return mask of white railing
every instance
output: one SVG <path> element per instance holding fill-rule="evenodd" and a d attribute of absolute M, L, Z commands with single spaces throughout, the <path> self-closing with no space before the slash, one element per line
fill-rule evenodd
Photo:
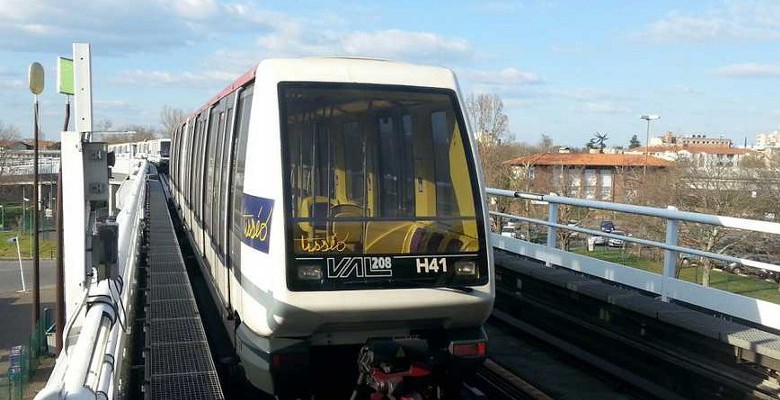
<path fill-rule="evenodd" d="M 118 259 L 119 278 L 98 281 L 93 280 L 80 310 L 75 313 L 77 320 L 66 325 L 63 335 L 66 339 L 74 326 L 81 328 L 74 346 L 65 345 L 58 358 L 54 369 L 45 388 L 34 398 L 38 400 L 99 398 L 113 399 L 118 385 L 117 380 L 121 375 L 123 348 L 130 321 L 127 320 L 136 290 L 133 284 L 141 226 L 140 221 L 145 216 L 143 211 L 146 185 L 145 162 L 129 179 L 124 181 L 119 192 L 125 197 L 121 200 L 122 207 L 116 219 L 119 226 L 118 239 Z"/>
<path fill-rule="evenodd" d="M 544 195 L 489 188 L 485 191 L 488 195 L 528 200 L 548 205 L 548 216 L 547 221 L 491 211 L 490 215 L 548 227 L 546 244 L 542 245 L 495 234 L 490 235 L 495 247 L 543 261 L 548 265 L 557 265 L 660 295 L 663 301 L 673 299 L 760 324 L 780 330 L 780 305 L 689 282 L 676 278 L 675 271 L 679 253 L 690 254 L 780 273 L 780 266 L 686 247 L 678 246 L 679 222 L 683 221 L 777 235 L 780 234 L 780 224 L 772 222 L 680 211 L 671 207 L 666 209 L 600 201 L 562 197 L 554 194 Z M 557 249 L 557 229 L 564 229 L 589 235 L 606 237 L 664 249 L 663 273 L 658 274 Z M 565 205 L 603 210 L 658 218 L 664 220 L 666 227 L 665 243 L 631 236 L 627 236 L 558 223 L 558 205 Z"/>

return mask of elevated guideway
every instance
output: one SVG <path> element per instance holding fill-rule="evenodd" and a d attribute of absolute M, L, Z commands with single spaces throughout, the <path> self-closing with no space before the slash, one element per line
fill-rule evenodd
<path fill-rule="evenodd" d="M 694 221 L 771 234 L 780 234 L 780 224 L 690 213 L 551 196 L 528 195 L 490 189 L 488 193 L 495 196 L 527 197 L 546 202 L 550 208 L 547 221 L 494 212 L 492 216 L 539 224 L 548 228 L 547 243 L 539 244 L 494 234 L 490 237 L 496 253 L 497 318 L 516 319 L 518 314 L 528 321 L 593 345 L 592 353 L 604 359 L 604 368 L 617 361 L 633 364 L 632 377 L 660 397 L 682 392 L 681 397 L 695 397 L 710 390 L 736 395 L 748 393 L 763 399 L 780 396 L 780 386 L 772 372 L 780 369 L 780 305 L 679 280 L 673 273 L 678 251 L 742 263 L 746 266 L 780 271 L 780 267 L 677 246 L 676 230 L 678 221 Z M 142 369 L 143 397 L 153 399 L 224 399 L 219 379 L 168 210 L 165 191 L 155 170 L 141 161 L 141 168 L 114 172 L 125 176 L 115 194 L 119 229 L 117 262 L 121 279 L 93 281 L 84 295 L 84 303 L 67 329 L 69 339 L 45 390 L 38 395 L 38 399 L 89 398 L 128 397 L 128 374 L 134 362 L 124 356 L 140 352 L 129 344 L 140 343 L 145 358 L 134 366 Z M 556 205 L 573 204 L 661 218 L 668 228 L 665 243 L 634 237 L 620 237 L 625 241 L 660 247 L 665 251 L 665 272 L 658 274 L 557 249 L 555 230 L 569 229 L 588 235 L 616 236 L 606 233 L 558 223 Z M 616 354 L 629 354 L 639 347 L 653 352 L 620 361 Z M 143 329 L 133 330 L 134 318 L 140 318 Z M 671 362 L 669 369 L 658 367 L 660 361 Z M 574 325 L 592 327 L 587 333 Z M 132 304 L 142 304 L 142 309 L 133 310 Z M 131 297 L 135 294 L 143 297 L 137 302 Z"/>
<path fill-rule="evenodd" d="M 146 350 L 145 355 L 146 399 L 224 399 L 222 392 L 193 293 L 168 210 L 166 197 L 161 184 L 156 178 L 148 181 L 148 197 L 146 223 L 148 230 L 146 237 L 146 279 L 145 336 Z"/>

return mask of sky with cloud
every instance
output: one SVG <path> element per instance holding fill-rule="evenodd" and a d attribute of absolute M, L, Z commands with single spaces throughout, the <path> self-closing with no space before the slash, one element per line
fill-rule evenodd
<path fill-rule="evenodd" d="M 632 133 L 644 140 L 645 122 L 639 119 L 640 114 L 657 113 L 662 119 L 652 122 L 652 133 L 725 135 L 740 144 L 754 141 L 756 134 L 780 129 L 780 2 L 776 0 L 669 0 L 638 2 L 592 0 L 448 1 L 400 0 L 380 2 L 341 1 L 163 0 L 1 0 L 0 5 L 0 123 L 19 127 L 24 137 L 32 136 L 32 96 L 26 87 L 27 66 L 34 61 L 42 62 L 47 74 L 46 91 L 40 96 L 43 131 L 47 138 L 55 138 L 62 124 L 65 97 L 55 92 L 56 56 L 71 57 L 71 42 L 90 42 L 92 51 L 94 120 L 111 120 L 115 127 L 131 124 L 159 126 L 160 111 L 165 105 L 191 112 L 263 58 L 323 55 L 376 57 L 450 67 L 457 73 L 464 93 L 495 93 L 503 99 L 515 140 L 535 143 L 545 133 L 561 144 L 581 146 L 596 132 L 608 134 L 610 145 L 627 145 Z"/>

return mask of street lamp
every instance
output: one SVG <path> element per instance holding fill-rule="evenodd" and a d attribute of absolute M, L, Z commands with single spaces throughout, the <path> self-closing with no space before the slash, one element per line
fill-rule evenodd
<path fill-rule="evenodd" d="M 647 166 L 648 162 L 649 148 L 650 121 L 660 119 L 660 115 L 650 114 L 646 114 L 648 115 L 643 115 L 639 118 L 647 121 L 646 139 L 645 146 L 645 157 L 643 170 L 643 174 L 646 175 Z"/>
<path fill-rule="evenodd" d="M 31 253 L 33 261 L 33 330 L 37 328 L 40 317 L 40 275 L 39 252 L 39 206 L 40 202 L 39 195 L 40 188 L 39 183 L 39 154 L 40 140 L 39 117 L 38 96 L 44 91 L 44 70 L 40 63 L 34 62 L 29 66 L 28 73 L 28 86 L 34 97 L 34 152 L 33 175 L 34 179 L 33 188 L 33 225 L 34 237 L 33 246 Z M 34 354 L 38 354 L 37 348 Z"/>

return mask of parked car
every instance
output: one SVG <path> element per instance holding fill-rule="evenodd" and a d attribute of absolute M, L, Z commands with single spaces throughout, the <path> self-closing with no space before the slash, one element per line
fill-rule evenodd
<path fill-rule="evenodd" d="M 745 273 L 746 268 L 741 264 L 734 262 L 715 261 L 715 267 L 722 269 L 724 271 L 734 274 L 741 274 Z"/>
<path fill-rule="evenodd" d="M 754 275 L 764 279 L 771 279 L 777 282 L 780 282 L 780 273 L 778 272 L 761 268 L 754 268 L 736 263 L 730 263 L 729 267 L 732 273 L 746 273 Z M 742 257 L 746 259 L 765 263 L 780 266 L 780 258 L 765 254 L 749 254 Z"/>
<path fill-rule="evenodd" d="M 613 247 L 622 247 L 625 243 L 625 241 L 621 239 L 613 238 L 608 238 L 607 243 L 608 246 Z M 629 236 L 626 232 L 618 230 L 613 230 L 609 232 L 614 235 Z"/>
<path fill-rule="evenodd" d="M 615 226 L 613 222 L 609 220 L 602 220 L 600 224 L 600 229 L 605 232 L 612 232 L 615 228 Z"/>
<path fill-rule="evenodd" d="M 606 245 L 607 241 L 607 238 L 603 236 L 595 236 L 593 240 L 593 244 L 599 246 L 601 246 Z"/>
<path fill-rule="evenodd" d="M 700 256 L 688 253 L 678 253 L 679 264 L 685 267 L 689 266 L 693 266 L 701 264 L 703 258 Z"/>
<path fill-rule="evenodd" d="M 501 236 L 515 238 L 516 234 L 516 229 L 513 227 L 508 226 L 504 226 L 501 231 Z"/>
<path fill-rule="evenodd" d="M 525 235 L 519 232 L 518 233 L 518 228 L 511 226 L 504 226 L 501 231 L 501 236 L 502 236 L 526 240 L 526 239 Z"/>

